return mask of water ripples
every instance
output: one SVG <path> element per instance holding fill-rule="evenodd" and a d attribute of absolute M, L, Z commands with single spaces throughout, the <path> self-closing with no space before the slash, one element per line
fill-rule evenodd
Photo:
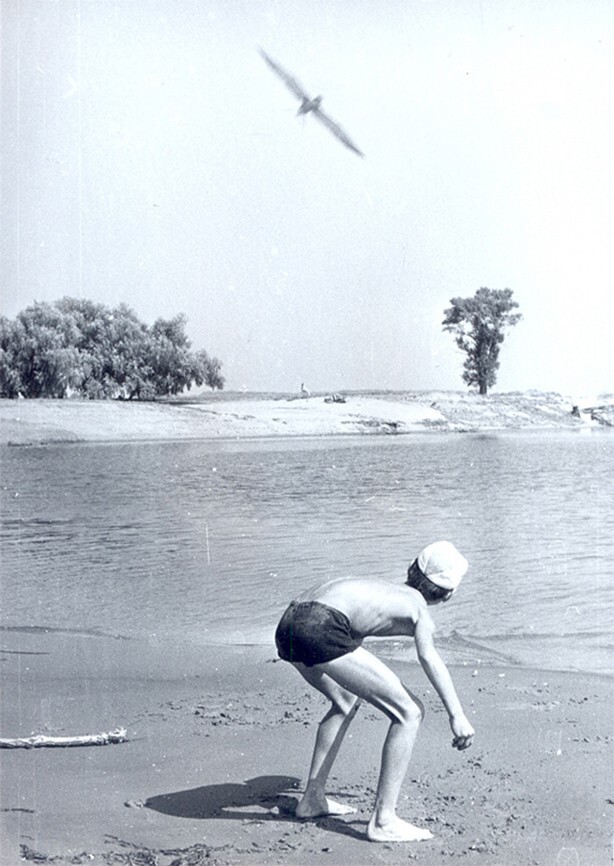
<path fill-rule="evenodd" d="M 574 436 L 570 434 L 471 436 L 437 434 L 369 440 L 325 440 L 236 443 L 180 442 L 3 450 L 1 624 L 12 627 L 97 628 L 128 634 L 168 633 L 202 641 L 269 640 L 280 609 L 307 584 L 352 574 L 402 580 L 409 560 L 421 546 L 437 538 L 449 537 L 467 554 L 472 567 L 454 603 L 436 611 L 443 636 L 457 632 L 496 644 L 508 637 L 550 635 L 560 655 L 560 635 L 568 635 L 569 664 L 584 653 L 595 668 L 595 652 L 614 617 L 614 586 L 610 572 L 614 554 L 614 439 L 610 436 Z M 539 642 L 526 639 L 526 652 L 536 655 Z"/>

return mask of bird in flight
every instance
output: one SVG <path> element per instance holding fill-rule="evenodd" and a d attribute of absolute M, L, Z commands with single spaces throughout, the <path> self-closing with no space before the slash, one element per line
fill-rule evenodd
<path fill-rule="evenodd" d="M 311 99 L 300 83 L 290 74 L 270 58 L 263 50 L 259 49 L 260 54 L 271 69 L 278 75 L 288 88 L 301 102 L 297 113 L 302 116 L 311 112 L 322 123 L 347 147 L 360 156 L 365 156 L 355 145 L 344 130 L 321 109 L 322 95 Z"/>

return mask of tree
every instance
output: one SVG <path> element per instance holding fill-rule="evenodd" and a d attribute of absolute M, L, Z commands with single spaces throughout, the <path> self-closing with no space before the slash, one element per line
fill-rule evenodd
<path fill-rule="evenodd" d="M 16 396 L 20 393 L 27 397 L 63 397 L 68 387 L 73 385 L 77 354 L 75 347 L 76 331 L 72 322 L 53 306 L 45 303 L 38 303 L 19 314 L 14 323 L 4 319 L 2 330 L 2 377 L 0 383 L 0 393 L 7 396 Z"/>
<path fill-rule="evenodd" d="M 458 347 L 466 353 L 463 374 L 463 379 L 469 386 L 477 385 L 481 395 L 486 395 L 488 391 L 496 382 L 496 374 L 499 367 L 499 354 L 504 338 L 504 330 L 515 325 L 523 318 L 521 314 L 512 312 L 519 304 L 511 298 L 513 293 L 511 289 L 495 290 L 483 287 L 471 298 L 451 298 L 451 306 L 444 312 L 443 329 L 453 333 Z"/>
<path fill-rule="evenodd" d="M 13 362 L 14 354 L 15 336 L 17 328 L 17 324 L 4 317 L 0 317 L 0 397 L 15 398 L 19 395 L 21 383 L 21 380 L 19 371 Z"/>
<path fill-rule="evenodd" d="M 205 350 L 200 350 L 196 355 L 195 381 L 198 386 L 205 384 L 213 390 L 217 389 L 221 390 L 224 388 L 225 380 L 221 373 L 222 362 L 216 357 L 210 358 Z"/>
<path fill-rule="evenodd" d="M 52 304 L 36 303 L 20 312 L 13 322 L 0 316 L 0 397 L 65 397 L 70 391 L 92 399 L 112 398 L 145 399 L 177 394 L 195 384 L 223 388 L 224 380 L 220 373 L 221 363 L 216 359 L 210 359 L 205 351 L 193 352 L 185 332 L 186 318 L 181 314 L 170 320 L 159 319 L 150 327 L 140 321 L 132 310 L 123 303 L 113 309 L 88 300 L 66 297 Z"/>

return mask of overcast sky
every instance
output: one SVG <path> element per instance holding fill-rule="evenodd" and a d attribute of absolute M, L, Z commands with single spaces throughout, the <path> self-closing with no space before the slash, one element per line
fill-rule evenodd
<path fill-rule="evenodd" d="M 2 0 L 1 261 L 3 313 L 11 317 L 35 300 L 51 301 L 67 294 L 115 305 L 126 301 L 145 322 L 184 312 L 193 345 L 221 358 L 230 389 L 298 390 L 302 381 L 313 390 L 462 388 L 462 356 L 440 324 L 452 296 L 471 297 L 479 287 L 511 288 L 525 319 L 509 333 L 502 350 L 497 390 L 553 389 L 576 396 L 614 390 L 613 293 L 614 197 L 613 0 L 177 0 Z M 296 118 L 297 100 L 260 58 L 259 46 L 293 74 L 354 139 L 365 159 L 348 150 L 313 117 Z"/>

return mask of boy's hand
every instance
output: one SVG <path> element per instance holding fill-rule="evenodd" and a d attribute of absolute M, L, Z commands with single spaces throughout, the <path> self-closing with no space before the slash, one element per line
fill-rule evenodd
<path fill-rule="evenodd" d="M 471 746 L 475 732 L 465 715 L 452 717 L 450 720 L 451 727 L 454 735 L 452 746 L 460 750 L 464 750 Z"/>

